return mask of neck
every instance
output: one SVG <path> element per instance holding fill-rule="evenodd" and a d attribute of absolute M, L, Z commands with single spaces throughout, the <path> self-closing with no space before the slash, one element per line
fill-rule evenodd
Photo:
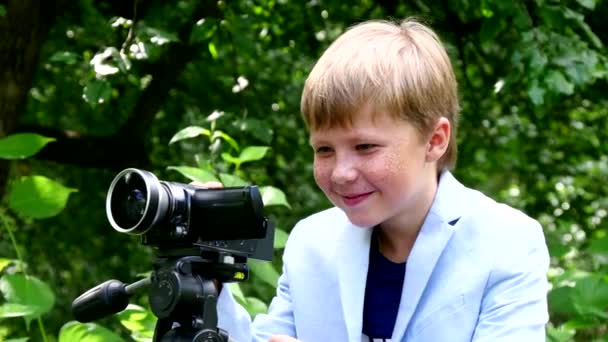
<path fill-rule="evenodd" d="M 415 201 L 416 205 L 411 208 L 405 213 L 388 221 L 386 221 L 380 224 L 378 234 L 378 244 L 380 252 L 388 259 L 394 262 L 405 262 L 409 256 L 420 230 L 431 207 L 438 187 L 438 183 L 436 179 L 427 190 L 418 194 L 419 200 Z"/>

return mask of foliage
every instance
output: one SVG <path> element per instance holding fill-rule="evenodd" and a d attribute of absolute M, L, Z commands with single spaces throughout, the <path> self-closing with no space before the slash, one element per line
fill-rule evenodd
<path fill-rule="evenodd" d="M 305 76 L 325 47 L 348 26 L 364 19 L 417 15 L 428 21 L 446 43 L 460 82 L 462 112 L 459 128 L 459 160 L 455 175 L 466 184 L 528 213 L 542 222 L 552 258 L 549 300 L 552 321 L 547 328 L 549 341 L 601 341 L 607 338 L 608 280 L 608 189 L 603 185 L 608 176 L 608 124 L 606 31 L 601 20 L 608 15 L 606 0 L 553 1 L 449 0 L 437 2 L 345 1 L 182 1 L 175 3 L 152 1 L 125 2 L 80 0 L 68 6 L 62 1 L 48 1 L 60 9 L 41 48 L 32 84 L 22 91 L 28 95 L 23 111 L 11 112 L 0 100 L 0 135 L 5 134 L 3 120 L 15 119 L 18 124 L 8 137 L 0 137 L 0 157 L 11 161 L 8 193 L 0 194 L 4 237 L 0 242 L 4 304 L 0 309 L 0 333 L 7 338 L 85 340 L 85 336 L 145 340 L 153 324 L 143 295 L 132 299 L 134 305 L 126 312 L 87 326 L 70 322 L 70 303 L 78 294 L 110 277 L 129 281 L 150 270 L 152 254 L 128 236 L 110 231 L 103 209 L 107 187 L 117 171 L 125 167 L 147 168 L 162 178 L 181 182 L 219 180 L 227 185 L 260 184 L 269 215 L 277 222 L 276 257 L 272 264 L 252 262 L 253 279 L 230 287 L 252 315 L 264 310 L 273 294 L 286 236 L 297 220 L 329 205 L 312 178 L 307 132 L 299 115 L 299 97 Z M 0 5 L 0 34 L 17 12 L 14 4 Z M 26 281 L 37 294 L 32 304 L 13 288 Z M 24 317 L 35 318 L 46 331 L 13 324 Z M 23 2 L 35 14 L 39 5 Z M 49 293 L 53 293 L 55 303 L 49 308 Z M 18 74 L 19 68 L 11 67 L 6 70 Z M 25 16 L 14 22 L 33 20 Z M 20 41 L 36 42 L 28 36 Z"/>

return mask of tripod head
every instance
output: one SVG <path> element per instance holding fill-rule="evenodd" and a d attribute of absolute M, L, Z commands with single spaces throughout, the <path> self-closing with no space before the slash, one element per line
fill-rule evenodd
<path fill-rule="evenodd" d="M 126 308 L 132 295 L 146 287 L 149 291 L 149 300 L 152 311 L 158 318 L 153 338 L 154 342 L 176 341 L 219 342 L 229 341 L 228 333 L 217 327 L 218 320 L 216 308 L 218 293 L 215 281 L 223 282 L 243 281 L 248 279 L 249 271 L 247 265 L 240 260 L 236 260 L 233 256 L 207 252 L 203 255 L 173 256 L 158 256 L 154 263 L 154 270 L 150 277 L 128 285 L 116 280 L 109 280 L 89 290 L 73 301 L 72 310 L 76 319 L 81 322 L 90 322 L 121 311 Z"/>

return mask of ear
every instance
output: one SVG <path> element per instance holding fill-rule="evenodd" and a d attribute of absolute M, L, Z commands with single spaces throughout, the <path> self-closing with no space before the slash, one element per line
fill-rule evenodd
<path fill-rule="evenodd" d="M 451 131 L 451 127 L 450 123 L 448 119 L 444 117 L 440 117 L 437 121 L 433 130 L 427 142 L 426 161 L 429 162 L 435 162 L 439 160 L 445 153 L 447 149 L 449 144 Z"/>

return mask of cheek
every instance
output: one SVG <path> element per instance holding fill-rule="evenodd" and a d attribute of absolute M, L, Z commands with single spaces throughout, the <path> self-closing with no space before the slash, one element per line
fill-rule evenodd
<path fill-rule="evenodd" d="M 331 170 L 330 166 L 326 163 L 315 160 L 313 164 L 313 172 L 315 180 L 318 186 L 324 189 L 328 186 Z"/>

